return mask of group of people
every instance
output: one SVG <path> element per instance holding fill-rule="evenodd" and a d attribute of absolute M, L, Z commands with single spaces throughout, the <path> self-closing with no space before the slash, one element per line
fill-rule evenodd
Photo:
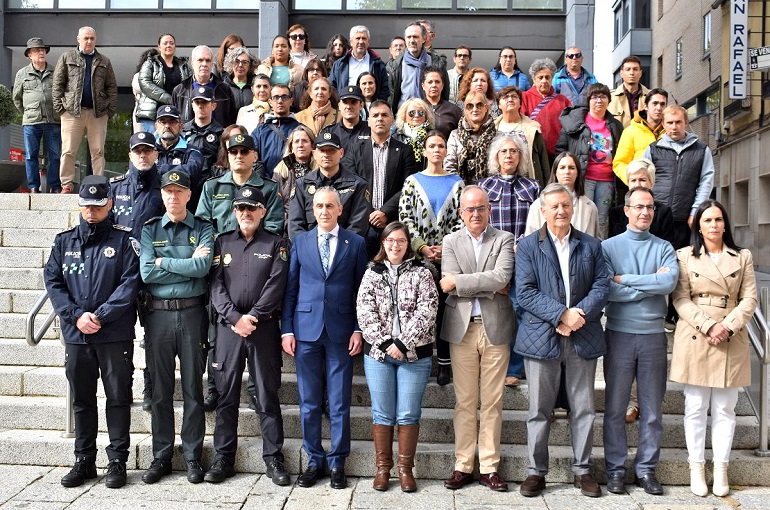
<path fill-rule="evenodd" d="M 453 491 L 473 482 L 477 451 L 481 484 L 497 492 L 509 489 L 498 473 L 504 390 L 528 381 L 528 471 L 519 492 L 530 497 L 543 493 L 548 469 L 548 437 L 555 407 L 569 409 L 575 486 L 587 497 L 603 495 L 592 466 L 595 363 L 603 355 L 606 384 L 604 440 L 608 492 L 625 492 L 627 447 L 625 423 L 641 419 L 634 476 L 648 494 L 664 493 L 655 472 L 660 456 L 667 359 L 666 321 L 677 321 L 670 378 L 685 385 L 685 426 L 693 492 L 705 496 L 705 443 L 707 412 L 711 407 L 715 495 L 725 495 L 738 389 L 750 377 L 746 323 L 757 304 L 751 254 L 735 245 L 724 206 L 710 199 L 714 170 L 710 150 L 687 129 L 687 111 L 668 102 L 667 91 L 642 87 L 640 60 L 630 55 L 621 66 L 622 83 L 612 91 L 583 68 L 580 48 L 569 47 L 561 70 L 549 59 L 535 59 L 527 78 L 517 66 L 515 49 L 504 47 L 494 71 L 470 67 L 471 48 L 457 47 L 453 71 L 432 47 L 436 26 L 424 19 L 406 26 L 402 49 L 386 63 L 370 48 L 369 29 L 360 25 L 332 38 L 324 60 L 311 53 L 307 30 L 298 24 L 273 40 L 272 55 L 260 64 L 235 33 L 224 40 L 217 54 L 204 45 L 194 48 L 189 62 L 174 55 L 174 37 L 165 33 L 138 71 L 137 131 L 129 138 L 129 172 L 109 181 L 98 174 L 84 178 L 79 191 L 80 225 L 58 235 L 45 270 L 46 285 L 62 324 L 76 423 L 75 466 L 61 481 L 69 488 L 96 476 L 96 379 L 102 371 L 109 433 L 107 487 L 126 484 L 134 324 L 137 313 L 145 329 L 145 408 L 152 412 L 153 461 L 141 479 L 153 484 L 172 471 L 174 370 L 179 359 L 184 412 L 180 438 L 189 481 L 218 483 L 235 474 L 239 406 L 244 367 L 249 366 L 249 404 L 260 416 L 266 474 L 279 486 L 292 483 L 283 463 L 283 424 L 278 396 L 282 351 L 296 358 L 303 445 L 309 459 L 296 484 L 310 488 L 329 471 L 332 488 L 346 488 L 345 461 L 349 454 L 353 358 L 361 353 L 371 398 L 376 490 L 386 491 L 394 464 L 402 491 L 417 490 L 413 467 L 420 431 L 422 400 L 436 355 L 438 385 L 454 384 L 455 465 L 444 485 Z M 95 32 L 84 26 L 70 60 L 109 68 L 95 48 Z M 35 65 L 48 51 L 41 39 L 32 38 L 26 49 L 32 63 L 19 74 L 32 85 L 45 74 Z M 205 412 L 216 410 L 213 462 L 206 471 L 201 464 Z M 330 422 L 331 448 L 324 449 L 320 433 L 325 412 Z M 90 88 L 111 82 L 93 77 Z"/>

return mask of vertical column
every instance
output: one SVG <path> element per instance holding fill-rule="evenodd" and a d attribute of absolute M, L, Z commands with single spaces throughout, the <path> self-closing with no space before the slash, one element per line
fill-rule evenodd
<path fill-rule="evenodd" d="M 565 48 L 572 45 L 579 47 L 582 51 L 584 56 L 583 66 L 593 73 L 594 21 L 594 15 L 595 7 L 594 0 L 566 0 L 565 35 Z"/>
<path fill-rule="evenodd" d="M 290 0 L 260 0 L 259 25 L 259 58 L 263 59 L 270 56 L 272 40 L 275 36 L 285 33 L 288 27 L 288 18 L 290 7 Z"/>

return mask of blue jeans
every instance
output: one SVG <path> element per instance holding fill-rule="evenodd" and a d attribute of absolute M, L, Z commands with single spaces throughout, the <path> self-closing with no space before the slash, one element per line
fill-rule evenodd
<path fill-rule="evenodd" d="M 39 191 L 41 186 L 39 163 L 40 143 L 43 139 L 47 153 L 47 183 L 49 191 L 59 191 L 61 187 L 59 172 L 61 147 L 62 143 L 60 125 L 53 123 L 45 123 L 32 125 L 24 125 L 23 129 L 26 157 L 26 169 L 27 181 L 29 188 Z"/>
<path fill-rule="evenodd" d="M 412 362 L 404 360 L 397 360 L 389 356 L 381 363 L 366 355 L 363 360 L 367 383 L 371 394 L 373 424 L 392 426 L 397 425 L 411 425 L 418 424 L 421 416 L 421 404 L 432 366 L 432 359 L 428 357 Z"/>
<path fill-rule="evenodd" d="M 585 193 L 586 197 L 593 201 L 598 210 L 598 237 L 603 240 L 607 239 L 609 223 L 609 212 L 614 202 L 615 185 L 614 181 L 598 181 L 585 179 Z"/>
<path fill-rule="evenodd" d="M 635 474 L 640 477 L 654 472 L 659 460 L 663 428 L 662 423 L 662 404 L 666 389 L 667 373 L 667 339 L 665 333 L 645 334 L 635 334 L 618 332 L 607 329 L 605 333 L 607 351 L 604 357 L 604 370 L 606 385 L 606 398 L 603 430 L 606 470 L 608 474 L 625 473 L 625 463 L 628 452 L 625 417 L 631 386 L 635 376 L 639 382 L 637 386 L 640 415 L 637 452 L 635 459 Z"/>
<path fill-rule="evenodd" d="M 510 356 L 506 377 L 515 377 L 519 379 L 525 379 L 524 360 L 523 356 L 514 352 L 516 338 L 514 337 L 510 344 Z M 515 288 L 515 278 L 512 278 L 510 284 L 509 295 L 516 317 L 517 324 L 521 324 L 523 313 L 523 309 L 518 303 Z"/>
<path fill-rule="evenodd" d="M 154 121 L 149 119 L 142 118 L 138 120 L 141 125 L 142 129 L 142 131 L 147 132 L 153 134 L 155 133 L 155 123 Z"/>

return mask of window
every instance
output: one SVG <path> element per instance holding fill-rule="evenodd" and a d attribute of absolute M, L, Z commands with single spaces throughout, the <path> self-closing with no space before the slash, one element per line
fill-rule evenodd
<path fill-rule="evenodd" d="M 622 38 L 621 26 L 622 22 L 622 8 L 615 11 L 614 28 L 614 45 L 617 46 Z"/>
<path fill-rule="evenodd" d="M 663 55 L 661 55 L 657 58 L 656 81 L 656 85 L 659 86 L 663 83 Z"/>
<path fill-rule="evenodd" d="M 676 41 L 675 66 L 675 73 L 676 79 L 681 78 L 683 70 L 683 42 L 681 37 Z"/>
<path fill-rule="evenodd" d="M 457 0 L 457 8 L 460 10 L 474 11 L 479 10 L 507 10 L 507 0 Z"/>
<path fill-rule="evenodd" d="M 636 0 L 634 8 L 634 28 L 638 29 L 643 28 L 650 28 L 651 24 L 650 20 L 651 12 L 650 0 Z"/>
<path fill-rule="evenodd" d="M 624 0 L 623 5 L 622 33 L 624 36 L 630 28 L 631 8 L 631 0 Z"/>
<path fill-rule="evenodd" d="M 709 55 L 711 48 L 711 41 L 712 23 L 711 12 L 709 12 L 704 15 L 703 20 L 703 55 Z"/>

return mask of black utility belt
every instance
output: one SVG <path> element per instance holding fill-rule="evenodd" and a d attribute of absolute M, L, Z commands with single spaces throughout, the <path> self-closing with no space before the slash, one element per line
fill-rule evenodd
<path fill-rule="evenodd" d="M 191 298 L 175 299 L 152 299 L 152 310 L 180 310 L 190 308 L 197 306 L 202 306 L 208 304 L 204 295 Z"/>

